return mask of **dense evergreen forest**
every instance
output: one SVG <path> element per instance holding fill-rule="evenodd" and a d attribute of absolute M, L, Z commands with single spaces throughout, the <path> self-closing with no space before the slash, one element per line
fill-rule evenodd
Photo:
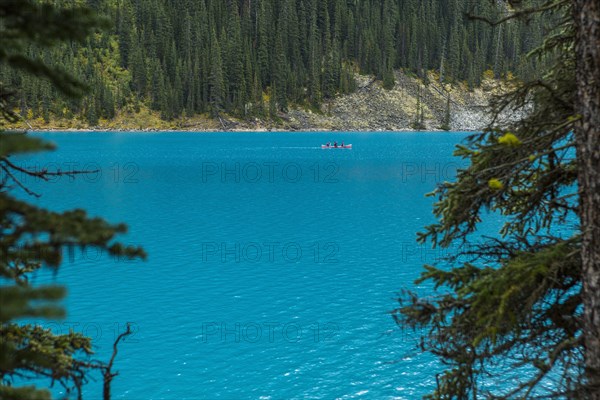
<path fill-rule="evenodd" d="M 222 112 L 241 117 L 273 115 L 293 104 L 308 107 L 318 106 L 326 99 L 355 90 L 354 75 L 358 73 L 375 75 L 387 89 L 394 86 L 394 69 L 401 69 L 425 78 L 427 70 L 436 70 L 444 82 L 466 81 L 470 87 L 478 86 L 485 70 L 491 70 L 498 78 L 511 73 L 527 78 L 537 69 L 536 62 L 524 56 L 542 41 L 543 30 L 535 20 L 527 24 L 515 21 L 494 28 L 483 21 L 469 19 L 469 14 L 497 20 L 507 11 L 493 1 L 439 0 L 87 0 L 88 4 L 113 21 L 112 29 L 95 34 L 85 45 L 75 44 L 61 46 L 50 50 L 28 49 L 30 54 L 39 56 L 50 64 L 62 66 L 91 87 L 90 94 L 81 100 L 63 99 L 48 82 L 0 69 L 0 81 L 19 90 L 21 114 L 27 118 L 82 118 L 94 125 L 100 118 L 111 119 L 120 111 L 137 111 L 143 106 L 159 112 L 162 118 L 168 120 L 182 116 L 209 113 L 215 116 Z M 66 7 L 83 0 L 58 0 Z"/>

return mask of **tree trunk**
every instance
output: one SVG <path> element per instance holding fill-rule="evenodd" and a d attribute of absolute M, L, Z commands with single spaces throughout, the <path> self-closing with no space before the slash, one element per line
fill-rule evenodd
<path fill-rule="evenodd" d="M 577 56 L 577 75 L 578 97 L 577 109 L 581 119 L 576 129 L 577 145 L 577 155 L 579 162 L 579 179 L 582 237 L 582 269 L 584 320 L 584 335 L 586 378 L 589 392 L 585 394 L 585 398 L 600 400 L 600 0 L 573 0 L 577 42 L 576 48 Z"/>
<path fill-rule="evenodd" d="M 110 376 L 104 376 L 103 391 L 103 400 L 111 400 L 111 384 L 112 376 L 108 375 Z"/>

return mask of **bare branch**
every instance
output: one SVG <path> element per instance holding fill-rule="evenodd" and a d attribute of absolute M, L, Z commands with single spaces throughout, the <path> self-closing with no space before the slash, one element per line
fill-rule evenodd
<path fill-rule="evenodd" d="M 118 375 L 118 372 L 113 373 L 112 368 L 113 364 L 118 352 L 118 345 L 121 340 L 127 336 L 131 335 L 133 333 L 131 329 L 131 324 L 127 322 L 127 327 L 126 331 L 120 334 L 117 338 L 113 345 L 113 353 L 111 358 L 109 362 L 103 369 L 104 384 L 103 387 L 103 400 L 110 400 L 110 390 L 111 390 L 110 386 L 113 378 Z"/>

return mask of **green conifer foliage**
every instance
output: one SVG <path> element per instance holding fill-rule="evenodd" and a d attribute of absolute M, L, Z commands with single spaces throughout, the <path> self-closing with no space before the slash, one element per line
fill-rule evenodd
<path fill-rule="evenodd" d="M 491 69 L 500 77 L 510 72 L 526 80 L 538 73 L 537 61 L 523 57 L 542 41 L 542 21 L 531 21 L 527 24 L 515 21 L 505 28 L 493 28 L 482 22 L 467 23 L 466 14 L 471 13 L 491 18 L 503 15 L 508 9 L 497 2 L 457 0 L 318 1 L 314 0 L 193 1 L 123 0 L 98 0 L 93 7 L 114 22 L 113 27 L 77 46 L 62 45 L 49 50 L 30 43 L 23 49 L 25 54 L 41 54 L 53 64 L 60 65 L 69 73 L 90 83 L 91 89 L 89 96 L 99 100 L 100 107 L 92 113 L 86 100 L 63 100 L 54 89 L 46 91 L 36 84 L 24 84 L 22 72 L 5 71 L 7 84 L 23 87 L 18 98 L 25 114 L 31 109 L 35 118 L 44 114 L 51 119 L 63 111 L 65 102 L 71 115 L 93 120 L 116 114 L 131 103 L 143 104 L 161 113 L 165 119 L 175 118 L 185 110 L 187 115 L 217 110 L 241 116 L 253 108 L 261 109 L 262 95 L 272 86 L 277 85 L 277 104 L 283 109 L 289 104 L 312 104 L 319 107 L 321 100 L 348 92 L 349 72 L 343 65 L 353 65 L 355 72 L 375 75 L 387 89 L 395 86 L 395 69 L 403 69 L 426 79 L 428 69 L 439 69 L 442 81 L 466 81 L 472 86 L 478 85 L 485 70 Z M 98 62 L 88 64 L 91 54 Z M 111 74 L 103 65 L 110 65 Z M 260 85 L 253 84 L 256 76 Z M 114 105 L 107 104 L 111 97 Z"/>
<path fill-rule="evenodd" d="M 3 283 L 0 288 L 0 399 L 50 399 L 50 392 L 46 389 L 34 386 L 26 379 L 47 380 L 47 385 L 62 385 L 69 395 L 80 396 L 82 387 L 90 378 L 91 371 L 98 370 L 105 379 L 104 399 L 110 398 L 111 365 L 89 360 L 88 356 L 93 353 L 91 339 L 79 333 L 58 334 L 36 325 L 14 322 L 26 318 L 32 319 L 63 318 L 66 311 L 58 304 L 65 294 L 65 288 L 58 286 L 37 286 L 28 278 L 42 267 L 58 269 L 63 259 L 63 252 L 72 247 L 101 249 L 111 256 L 131 258 L 146 257 L 142 249 L 115 242 L 116 236 L 127 231 L 123 224 L 112 225 L 99 218 L 91 218 L 81 209 L 63 212 L 53 212 L 36 206 L 15 196 L 17 190 L 37 197 L 27 186 L 24 177 L 48 180 L 57 175 L 76 176 L 83 171 L 60 172 L 31 170 L 14 163 L 14 155 L 53 150 L 53 146 L 41 139 L 31 137 L 23 133 L 10 133 L 0 130 L 0 273 Z M 47 65 L 43 59 L 32 57 L 27 49 L 34 42 L 38 48 L 49 48 L 68 40 L 82 41 L 97 28 L 106 25 L 88 8 L 72 7 L 62 8 L 31 0 L 7 0 L 0 3 L 0 65 L 5 69 L 0 84 L 0 129 L 6 121 L 18 119 L 13 112 L 10 89 L 4 86 L 6 75 L 16 76 L 15 70 L 47 79 L 42 81 L 30 76 L 31 84 L 44 89 L 41 101 L 44 112 L 50 111 L 47 101 L 53 88 L 71 96 L 80 94 L 84 86 L 71 75 Z M 103 113 L 110 118 L 114 101 L 106 84 L 98 80 L 96 87 L 102 89 L 83 101 L 93 120 Z"/>

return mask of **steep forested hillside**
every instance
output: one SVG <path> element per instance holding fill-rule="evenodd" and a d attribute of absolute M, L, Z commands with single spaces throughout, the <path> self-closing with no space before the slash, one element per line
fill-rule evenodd
<path fill-rule="evenodd" d="M 394 87 L 394 69 L 401 68 L 425 78 L 427 70 L 437 70 L 443 81 L 466 81 L 471 87 L 478 86 L 485 70 L 492 70 L 498 78 L 509 73 L 526 76 L 536 70 L 535 61 L 525 59 L 525 54 L 540 43 L 543 32 L 538 22 L 514 22 L 495 28 L 481 21 L 468 21 L 467 13 L 495 19 L 507 10 L 495 5 L 496 1 L 444 0 L 86 0 L 90 4 L 113 21 L 113 30 L 98 33 L 83 46 L 76 44 L 43 51 L 33 48 L 28 50 L 52 63 L 60 65 L 92 86 L 90 95 L 80 101 L 64 100 L 46 82 L 0 70 L 0 82 L 19 89 L 22 115 L 28 118 L 83 118 L 93 125 L 100 118 L 111 119 L 120 111 L 134 112 L 144 107 L 159 111 L 162 118 L 167 120 L 185 115 L 226 112 L 240 117 L 265 116 L 287 108 L 291 104 L 316 107 L 325 99 L 355 90 L 355 73 L 372 74 L 381 80 L 386 88 Z M 83 0 L 60 0 L 65 6 Z"/>

